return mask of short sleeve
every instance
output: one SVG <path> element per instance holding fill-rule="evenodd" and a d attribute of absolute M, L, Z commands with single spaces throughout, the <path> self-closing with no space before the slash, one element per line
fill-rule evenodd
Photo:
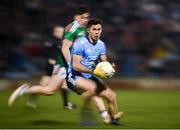
<path fill-rule="evenodd" d="M 67 39 L 71 41 L 74 41 L 78 34 L 79 26 L 79 24 L 78 24 L 74 22 L 75 23 L 72 23 L 65 27 L 63 39 Z"/>
<path fill-rule="evenodd" d="M 73 41 L 75 36 L 74 33 L 68 32 L 69 33 L 65 33 L 64 38 L 64 39 L 68 39 L 69 41 Z"/>
<path fill-rule="evenodd" d="M 76 40 L 73 45 L 73 54 L 80 55 L 82 55 L 84 50 L 84 46 L 83 45 L 80 41 L 81 38 L 80 38 Z"/>
<path fill-rule="evenodd" d="M 101 51 L 100 55 L 105 55 L 106 53 L 106 47 L 104 43 L 102 41 L 101 46 Z"/>

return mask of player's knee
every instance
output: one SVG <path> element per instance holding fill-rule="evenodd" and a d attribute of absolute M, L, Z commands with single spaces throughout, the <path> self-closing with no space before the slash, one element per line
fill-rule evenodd
<path fill-rule="evenodd" d="M 96 91 L 96 85 L 94 84 L 92 84 L 89 89 L 88 92 L 89 90 L 90 95 L 95 95 Z"/>
<path fill-rule="evenodd" d="M 44 92 L 46 96 L 51 96 L 56 92 L 51 89 L 45 89 Z"/>
<path fill-rule="evenodd" d="M 117 96 L 115 92 L 111 92 L 108 97 L 109 102 L 114 102 L 116 100 Z"/>
<path fill-rule="evenodd" d="M 91 89 L 93 88 L 89 89 L 88 91 L 91 96 L 95 95 L 95 89 Z"/>
<path fill-rule="evenodd" d="M 44 87 L 45 86 L 48 84 L 44 82 L 39 82 L 40 85 Z"/>

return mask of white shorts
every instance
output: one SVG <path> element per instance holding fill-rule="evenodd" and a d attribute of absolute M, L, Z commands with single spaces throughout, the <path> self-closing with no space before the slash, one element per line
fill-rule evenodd
<path fill-rule="evenodd" d="M 63 79 L 67 78 L 66 77 L 66 68 L 64 67 L 59 66 L 61 65 L 54 65 L 53 68 L 52 75 L 57 75 Z"/>

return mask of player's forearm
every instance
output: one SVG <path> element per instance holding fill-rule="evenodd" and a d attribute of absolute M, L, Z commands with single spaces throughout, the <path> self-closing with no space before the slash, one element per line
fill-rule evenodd
<path fill-rule="evenodd" d="M 56 61 L 56 60 L 52 58 L 48 58 L 48 63 L 51 65 L 55 65 Z"/>
<path fill-rule="evenodd" d="M 90 69 L 79 63 L 73 63 L 73 68 L 77 71 L 87 73 L 91 73 L 92 71 L 92 69 Z"/>
<path fill-rule="evenodd" d="M 63 49 L 61 50 L 64 57 L 67 63 L 70 63 L 70 56 L 71 58 L 69 48 L 67 49 Z"/>
<path fill-rule="evenodd" d="M 63 40 L 63 44 L 61 50 L 61 51 L 67 63 L 70 63 L 70 59 L 71 57 L 70 52 L 70 48 L 72 45 L 72 41 L 67 40 L 69 39 L 65 39 Z"/>
<path fill-rule="evenodd" d="M 108 61 L 107 55 L 105 54 L 103 55 L 101 55 L 100 58 L 101 62 Z"/>

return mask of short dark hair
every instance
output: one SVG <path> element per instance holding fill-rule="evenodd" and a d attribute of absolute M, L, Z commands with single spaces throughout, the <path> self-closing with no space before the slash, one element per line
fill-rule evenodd
<path fill-rule="evenodd" d="M 102 25 L 104 23 L 102 21 L 96 18 L 89 20 L 87 24 L 87 28 L 89 28 L 93 25 L 97 25 L 98 24 Z"/>
<path fill-rule="evenodd" d="M 83 4 L 81 7 L 80 5 L 77 9 L 76 7 L 75 15 L 81 15 L 85 13 L 90 13 L 89 9 L 85 6 Z"/>

